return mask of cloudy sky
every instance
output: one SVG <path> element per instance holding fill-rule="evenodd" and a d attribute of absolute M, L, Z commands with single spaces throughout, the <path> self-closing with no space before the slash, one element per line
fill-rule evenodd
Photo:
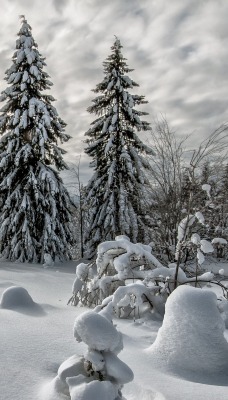
<path fill-rule="evenodd" d="M 78 156 L 82 153 L 81 171 L 84 181 L 91 174 L 86 157 L 83 155 L 84 135 L 94 117 L 88 114 L 86 110 L 94 96 L 91 91 L 103 77 L 102 61 L 109 55 L 115 34 L 119 37 L 123 46 L 123 54 L 127 58 L 129 67 L 135 69 L 130 75 L 140 86 L 135 93 L 145 95 L 149 103 L 143 110 L 149 112 L 148 121 L 152 121 L 161 113 L 165 115 L 170 125 L 181 135 L 191 134 L 191 142 L 195 147 L 200 139 L 208 135 L 222 123 L 228 121 L 228 0 L 40 0 L 0 0 L 1 12 L 0 37 L 0 90 L 5 89 L 4 72 L 11 64 L 11 59 L 15 46 L 16 35 L 20 27 L 19 15 L 24 14 L 33 29 L 33 34 L 42 55 L 46 57 L 47 70 L 54 84 L 51 93 L 57 100 L 55 105 L 60 115 L 68 125 L 67 132 L 73 137 L 65 146 L 68 153 L 65 159 L 69 162 L 77 162 Z"/>

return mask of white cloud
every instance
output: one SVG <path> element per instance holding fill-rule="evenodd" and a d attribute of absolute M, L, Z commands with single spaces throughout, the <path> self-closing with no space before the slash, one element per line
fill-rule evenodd
<path fill-rule="evenodd" d="M 61 116 L 68 124 L 67 131 L 74 138 L 64 146 L 68 151 L 67 160 L 71 161 L 83 151 L 84 134 L 93 118 L 86 111 L 93 97 L 92 90 L 102 78 L 102 63 L 109 53 L 115 34 L 119 37 L 124 47 L 123 52 L 128 61 L 129 66 L 136 69 L 131 75 L 140 85 L 138 94 L 144 94 L 149 102 L 145 109 L 151 113 L 148 119 L 152 120 L 159 113 L 165 114 L 170 124 L 177 128 L 180 134 L 195 132 L 194 139 L 207 135 L 219 125 L 227 120 L 228 104 L 227 98 L 228 86 L 228 26 L 227 22 L 228 4 L 227 0 L 185 0 L 162 0 L 158 1 L 146 0 L 56 0 L 50 1 L 10 0 L 1 4 L 0 46 L 1 63 L 0 68 L 0 90 L 5 87 L 4 70 L 9 67 L 15 44 L 16 34 L 19 28 L 18 14 L 24 14 L 33 28 L 34 37 L 38 43 L 40 52 L 46 57 L 48 71 L 54 84 L 52 93 L 57 99 L 56 106 Z"/>

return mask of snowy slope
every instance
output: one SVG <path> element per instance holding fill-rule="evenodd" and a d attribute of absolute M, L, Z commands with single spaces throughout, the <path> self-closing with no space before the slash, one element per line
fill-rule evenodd
<path fill-rule="evenodd" d="M 5 289 L 13 285 L 24 287 L 39 306 L 29 306 L 13 310 L 0 309 L 0 348 L 1 352 L 0 363 L 0 400 L 43 400 L 45 395 L 44 390 L 56 375 L 58 368 L 62 362 L 72 355 L 82 353 L 83 345 L 76 342 L 73 337 L 73 326 L 75 317 L 85 309 L 72 307 L 66 305 L 71 293 L 71 288 L 74 278 L 75 264 L 71 263 L 46 269 L 38 265 L 10 263 L 1 261 L 0 266 L 0 297 Z M 128 400 L 216 400 L 228 400 L 228 386 L 221 386 L 201 384 L 200 373 L 198 383 L 182 379 L 176 375 L 170 375 L 164 370 L 158 370 L 151 357 L 151 353 L 147 350 L 156 338 L 158 329 L 161 325 L 161 321 L 151 321 L 144 323 L 122 320 L 116 320 L 117 328 L 123 333 L 124 349 L 118 357 L 128 364 L 134 372 L 135 380 L 124 387 L 123 393 Z"/>

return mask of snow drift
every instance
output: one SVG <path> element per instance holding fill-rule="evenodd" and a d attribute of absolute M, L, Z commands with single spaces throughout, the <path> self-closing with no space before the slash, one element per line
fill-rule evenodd
<path fill-rule="evenodd" d="M 35 303 L 30 295 L 27 290 L 22 287 L 14 286 L 7 288 L 3 293 L 1 299 L 1 308 L 10 309 L 14 309 L 24 307 L 28 308 L 32 307 L 37 303 Z"/>
<path fill-rule="evenodd" d="M 170 296 L 167 301 L 165 309 L 165 315 L 162 327 L 160 328 L 156 339 L 153 345 L 148 350 L 153 359 L 153 363 L 168 370 L 173 373 L 182 375 L 187 375 L 189 379 L 200 381 L 206 381 L 211 384 L 216 381 L 222 384 L 227 384 L 228 372 L 228 344 L 224 337 L 224 331 L 225 327 L 217 306 L 217 298 L 215 294 L 208 290 L 199 289 L 188 286 L 179 286 Z"/>

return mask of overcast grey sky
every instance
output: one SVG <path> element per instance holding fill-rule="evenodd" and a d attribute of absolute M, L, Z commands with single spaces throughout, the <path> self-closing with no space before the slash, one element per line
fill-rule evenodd
<path fill-rule="evenodd" d="M 192 133 L 192 145 L 196 144 L 222 123 L 228 121 L 228 0 L 222 0 L 8 0 L 0 0 L 1 17 L 0 32 L 0 90 L 5 89 L 4 72 L 11 64 L 11 59 L 15 46 L 16 35 L 20 27 L 19 15 L 24 14 L 33 29 L 33 34 L 42 55 L 46 57 L 47 66 L 46 70 L 50 75 L 54 85 L 50 93 L 57 99 L 55 105 L 60 115 L 68 125 L 67 132 L 73 137 L 65 146 L 67 152 L 66 161 L 75 162 L 79 154 L 83 152 L 84 133 L 89 127 L 90 122 L 95 118 L 86 112 L 94 95 L 91 91 L 103 77 L 102 61 L 109 55 L 115 34 L 119 37 L 123 46 L 123 54 L 127 58 L 129 67 L 136 69 L 130 75 L 140 86 L 135 93 L 145 95 L 150 104 L 142 109 L 151 113 L 146 120 L 151 121 L 161 113 L 165 115 L 170 125 L 181 135 Z M 88 176 L 88 162 L 82 155 L 82 177 Z"/>

